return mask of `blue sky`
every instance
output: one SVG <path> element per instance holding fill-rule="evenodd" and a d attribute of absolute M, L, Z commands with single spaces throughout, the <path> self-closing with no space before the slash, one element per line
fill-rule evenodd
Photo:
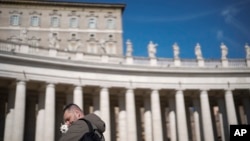
<path fill-rule="evenodd" d="M 250 42 L 250 0 L 187 0 L 189 1 L 179 0 L 79 0 L 77 1 L 98 2 L 104 2 L 125 3 L 126 7 L 123 14 L 123 29 L 124 49 L 126 40 L 130 39 L 133 44 L 133 56 L 148 56 L 147 51 L 147 44 L 151 41 L 158 44 L 156 57 L 173 58 L 173 52 L 172 45 L 176 42 L 180 48 L 180 58 L 195 58 L 194 51 L 194 47 L 198 42 L 201 46 L 202 54 L 205 59 L 216 58 L 221 58 L 220 45 L 223 42 L 228 48 L 228 58 L 245 58 L 245 44 Z"/>

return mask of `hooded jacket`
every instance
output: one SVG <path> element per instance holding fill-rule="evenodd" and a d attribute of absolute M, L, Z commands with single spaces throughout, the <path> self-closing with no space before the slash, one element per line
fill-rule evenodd
<path fill-rule="evenodd" d="M 89 129 L 87 124 L 84 120 L 80 120 L 80 119 L 76 121 L 72 123 L 72 124 L 69 128 L 67 132 L 62 135 L 59 141 L 78 141 L 85 133 L 89 132 Z M 94 126 L 94 128 L 100 129 L 99 130 L 103 133 L 105 130 L 105 125 L 104 121 L 103 121 L 96 115 L 92 113 L 87 115 L 84 118 L 91 122 Z M 104 141 L 105 140 L 103 136 L 103 138 L 102 141 Z"/>

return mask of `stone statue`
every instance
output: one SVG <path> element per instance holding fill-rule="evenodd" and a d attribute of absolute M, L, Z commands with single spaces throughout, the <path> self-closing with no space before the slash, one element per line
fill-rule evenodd
<path fill-rule="evenodd" d="M 153 43 L 151 40 L 148 45 L 148 50 L 149 58 L 153 58 L 157 57 L 155 56 L 156 52 L 156 48 L 158 45 Z"/>
<path fill-rule="evenodd" d="M 59 41 L 57 37 L 57 34 L 52 34 L 49 39 L 49 46 L 50 48 L 54 48 L 58 49 L 59 48 L 59 44 L 58 41 Z"/>
<path fill-rule="evenodd" d="M 221 49 L 221 55 L 222 53 L 221 59 L 227 59 L 228 49 L 226 46 L 226 44 L 225 46 L 223 42 L 220 47 Z"/>
<path fill-rule="evenodd" d="M 130 40 L 127 40 L 126 45 L 127 49 L 126 47 L 126 55 L 127 57 L 131 57 L 132 55 L 133 49 L 132 44 Z"/>
<path fill-rule="evenodd" d="M 27 29 L 24 28 L 22 31 L 21 29 L 20 38 L 21 39 L 23 43 L 27 43 L 28 40 L 27 35 L 28 32 Z"/>
<path fill-rule="evenodd" d="M 106 41 L 103 39 L 102 39 L 99 41 L 101 54 L 106 54 L 107 53 L 106 50 L 105 45 Z"/>
<path fill-rule="evenodd" d="M 246 54 L 246 59 L 250 59 L 250 47 L 247 43 L 245 46 Z"/>
<path fill-rule="evenodd" d="M 81 49 L 82 43 L 78 40 L 74 41 L 71 41 L 69 42 L 68 51 L 75 51 L 79 50 L 80 47 Z"/>
<path fill-rule="evenodd" d="M 203 59 L 200 45 L 198 42 L 197 45 L 195 47 L 195 51 L 196 59 L 198 60 Z"/>
<path fill-rule="evenodd" d="M 179 55 L 180 51 L 179 52 L 179 47 L 176 42 L 175 44 L 174 42 L 173 49 L 174 55 L 174 59 L 179 59 Z"/>

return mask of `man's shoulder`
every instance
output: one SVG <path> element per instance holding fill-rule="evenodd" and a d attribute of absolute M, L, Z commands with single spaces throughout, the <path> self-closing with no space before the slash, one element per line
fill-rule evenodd
<path fill-rule="evenodd" d="M 76 121 L 70 126 L 68 131 L 66 132 L 68 133 L 63 134 L 60 140 L 61 141 L 66 141 L 79 140 L 83 135 L 89 131 L 87 124 L 83 121 L 82 120 L 78 120 Z"/>

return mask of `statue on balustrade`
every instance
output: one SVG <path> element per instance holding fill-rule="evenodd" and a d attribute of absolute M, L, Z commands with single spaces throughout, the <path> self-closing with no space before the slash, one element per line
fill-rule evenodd
<path fill-rule="evenodd" d="M 25 28 L 21 30 L 20 33 L 20 39 L 21 39 L 23 43 L 27 43 L 28 41 L 27 32 L 28 34 L 27 28 L 26 30 Z"/>
<path fill-rule="evenodd" d="M 203 59 L 200 45 L 198 42 L 195 48 L 195 51 L 196 59 L 199 60 Z"/>
<path fill-rule="evenodd" d="M 220 47 L 221 49 L 221 56 L 222 54 L 221 59 L 227 59 L 228 49 L 224 43 L 222 43 Z"/>
<path fill-rule="evenodd" d="M 245 46 L 246 54 L 246 59 L 250 59 L 250 47 L 247 43 Z"/>
<path fill-rule="evenodd" d="M 50 48 L 54 48 L 59 49 L 60 45 L 59 47 L 59 40 L 56 33 L 52 33 L 54 34 L 50 34 L 49 42 L 49 46 Z"/>
<path fill-rule="evenodd" d="M 68 51 L 77 51 L 82 47 L 82 43 L 78 40 L 74 40 L 76 41 L 70 41 L 68 47 Z"/>
<path fill-rule="evenodd" d="M 127 40 L 126 45 L 126 57 L 132 57 L 133 48 L 132 44 L 130 40 Z"/>
<path fill-rule="evenodd" d="M 176 44 L 178 43 L 174 43 L 173 47 L 174 55 L 174 59 L 179 59 L 179 55 L 180 51 L 178 50 L 180 50 L 178 45 Z"/>
<path fill-rule="evenodd" d="M 103 39 L 102 38 L 99 42 L 101 55 L 102 54 L 106 54 L 107 52 L 105 46 L 106 48 L 106 41 Z"/>
<path fill-rule="evenodd" d="M 148 52 L 149 58 L 154 58 L 157 56 L 155 55 L 157 50 L 156 51 L 156 47 L 159 45 L 153 43 L 151 40 L 148 45 Z"/>

